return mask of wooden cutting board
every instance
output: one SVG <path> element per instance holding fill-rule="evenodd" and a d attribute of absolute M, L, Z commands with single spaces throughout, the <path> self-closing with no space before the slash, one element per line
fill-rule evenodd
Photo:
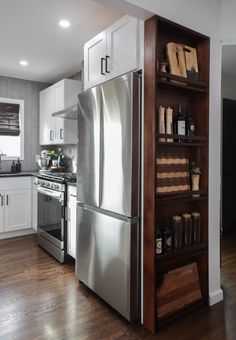
<path fill-rule="evenodd" d="M 197 50 L 194 48 L 193 48 L 186 45 L 185 44 L 184 49 L 186 64 L 187 78 L 193 80 L 199 80 L 198 60 L 197 57 Z"/>
<path fill-rule="evenodd" d="M 202 297 L 200 288 L 198 271 L 196 262 L 190 264 L 171 271 L 164 275 L 164 279 L 161 285 L 157 290 L 156 296 L 157 302 L 157 309 L 158 317 L 161 318 L 171 314 L 198 300 Z"/>
<path fill-rule="evenodd" d="M 186 78 L 187 77 L 185 59 L 185 55 L 184 50 L 182 45 L 173 42 L 169 42 L 171 43 L 168 43 L 166 48 L 167 50 L 167 55 L 169 63 L 170 71 L 171 74 L 184 77 Z"/>

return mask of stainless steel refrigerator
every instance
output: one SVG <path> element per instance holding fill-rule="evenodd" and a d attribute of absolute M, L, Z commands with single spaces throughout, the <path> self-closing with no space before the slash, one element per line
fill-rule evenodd
<path fill-rule="evenodd" d="M 76 276 L 80 280 L 121 314 L 129 320 L 136 320 L 139 316 L 140 288 L 140 242 L 139 237 L 140 229 L 140 117 L 141 79 L 139 73 L 129 73 L 79 94 L 78 133 L 77 214 L 77 233 Z"/>

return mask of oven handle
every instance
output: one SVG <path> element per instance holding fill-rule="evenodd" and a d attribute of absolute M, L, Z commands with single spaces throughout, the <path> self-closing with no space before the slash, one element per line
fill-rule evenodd
<path fill-rule="evenodd" d="M 49 189 L 47 189 L 40 187 L 38 187 L 36 188 L 38 192 L 46 195 L 56 199 L 59 199 L 60 203 L 61 202 L 63 201 L 62 196 L 63 195 L 59 192 L 54 191 Z"/>

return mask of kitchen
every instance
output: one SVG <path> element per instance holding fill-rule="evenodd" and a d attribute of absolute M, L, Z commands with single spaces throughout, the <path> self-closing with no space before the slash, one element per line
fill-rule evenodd
<path fill-rule="evenodd" d="M 25 0 L 25 9 L 18 4 L 11 17 L 19 32 L 6 22 L 4 52 L 0 58 L 0 87 L 1 111 L 7 118 L 0 128 L 0 151 L 1 155 L 0 186 L 0 255 L 4 260 L 0 273 L 0 298 L 3 317 L 0 321 L 0 338 L 46 338 L 78 339 L 88 337 L 96 339 L 125 337 L 129 338 L 150 337 L 150 333 L 143 328 L 131 325 L 130 321 L 141 322 L 149 330 L 156 332 L 153 321 L 156 316 L 156 300 L 152 288 L 158 274 L 153 270 L 154 246 L 156 241 L 149 226 L 155 226 L 155 216 L 151 223 L 153 179 L 147 165 L 154 169 L 153 161 L 155 157 L 144 150 L 144 143 L 149 142 L 147 129 L 152 136 L 152 114 L 155 104 L 149 96 L 149 108 L 145 107 L 144 95 L 152 93 L 153 76 L 158 65 L 152 44 L 155 31 L 148 37 L 148 29 L 157 20 L 172 33 L 173 26 L 162 18 L 144 22 L 154 14 L 134 5 L 108 6 L 105 1 L 70 1 L 70 7 L 62 1 L 45 6 Z M 207 198 L 207 189 L 189 203 L 198 208 L 204 217 Z M 182 255 L 199 259 L 208 254 L 206 244 L 200 244 L 192 256 L 190 248 Z M 198 261 L 202 290 L 199 301 L 204 302 L 206 291 L 202 264 Z M 8 4 L 4 3 L 5 15 L 16 3 L 12 0 Z M 201 88 L 189 88 L 192 91 L 206 92 L 203 84 Z M 159 87 L 170 86 L 161 78 Z M 146 202 L 150 203 L 150 213 L 143 215 L 143 210 L 148 211 Z M 207 41 L 207 37 L 198 35 L 197 41 Z M 198 142 L 190 148 L 203 146 Z M 35 13 L 31 18 L 26 13 Z M 201 154 L 196 157 L 201 163 Z M 185 30 L 177 25 L 177 30 Z M 144 119 L 144 110 L 148 113 Z"/>

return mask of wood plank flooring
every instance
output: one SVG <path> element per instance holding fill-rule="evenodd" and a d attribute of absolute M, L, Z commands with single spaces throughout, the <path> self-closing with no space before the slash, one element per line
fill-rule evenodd
<path fill-rule="evenodd" d="M 130 324 L 121 317 L 75 278 L 74 273 L 74 267 L 73 263 L 61 265 L 49 255 L 37 246 L 36 236 L 28 236 L 20 238 L 0 241 L 0 340 L 23 340 L 41 339 L 45 340 L 104 339 L 119 339 L 123 340 L 130 339 L 190 340 L 207 339 L 221 340 L 226 339 L 236 339 L 236 238 L 224 238 L 223 243 L 222 271 L 225 301 L 210 308 L 206 307 L 187 316 L 161 332 L 154 337 L 141 326 Z"/>

